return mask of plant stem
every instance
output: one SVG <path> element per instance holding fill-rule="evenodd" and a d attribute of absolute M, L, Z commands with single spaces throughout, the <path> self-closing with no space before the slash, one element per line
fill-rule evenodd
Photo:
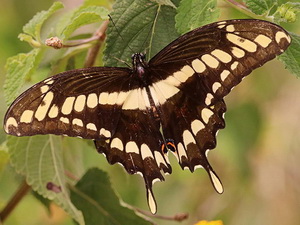
<path fill-rule="evenodd" d="M 90 67 L 94 65 L 95 61 L 101 46 L 106 36 L 105 32 L 106 32 L 108 25 L 109 21 L 107 20 L 108 21 L 104 21 L 97 31 L 94 34 L 92 38 L 94 38 L 97 40 L 98 40 L 96 44 L 88 50 L 87 57 L 86 56 L 84 67 Z"/>
<path fill-rule="evenodd" d="M 0 221 L 2 224 L 12 211 L 22 199 L 28 192 L 32 188 L 26 183 L 25 179 L 20 186 L 19 188 L 0 213 Z"/>

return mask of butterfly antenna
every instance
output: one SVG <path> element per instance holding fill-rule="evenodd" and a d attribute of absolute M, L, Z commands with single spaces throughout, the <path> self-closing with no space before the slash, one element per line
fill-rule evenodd
<path fill-rule="evenodd" d="M 116 30 L 121 39 L 125 42 L 124 38 L 123 37 L 117 27 L 111 16 L 108 14 L 109 19 L 112 23 L 114 26 L 114 27 Z M 134 52 L 133 50 L 129 45 L 128 43 L 128 47 L 132 52 L 133 54 Z"/>

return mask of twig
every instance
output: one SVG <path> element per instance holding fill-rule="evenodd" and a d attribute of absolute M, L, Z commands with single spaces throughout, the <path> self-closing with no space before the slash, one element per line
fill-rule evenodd
<path fill-rule="evenodd" d="M 99 41 L 92 47 L 88 50 L 87 57 L 86 56 L 84 67 L 90 67 L 94 65 L 96 58 L 98 54 L 100 48 L 106 36 L 105 32 L 106 32 L 109 23 L 108 19 L 107 21 L 104 21 L 97 31 L 94 34 L 92 38 L 94 37 L 94 38 Z"/>
<path fill-rule="evenodd" d="M 161 215 L 153 214 L 149 212 L 135 207 L 124 202 L 121 203 L 128 208 L 137 212 L 147 217 L 151 217 L 166 220 L 175 221 L 180 222 L 187 219 L 188 217 L 188 213 L 178 213 L 172 216 L 165 216 Z"/>
<path fill-rule="evenodd" d="M 0 221 L 3 223 L 5 220 L 17 205 L 28 192 L 32 188 L 25 182 L 27 181 L 23 181 L 16 193 L 13 196 L 9 201 L 7 204 L 0 213 Z"/>

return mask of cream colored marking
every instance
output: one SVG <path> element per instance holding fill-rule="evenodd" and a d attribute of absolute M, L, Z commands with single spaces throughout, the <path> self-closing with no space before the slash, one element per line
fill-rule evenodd
<path fill-rule="evenodd" d="M 225 81 L 228 76 L 229 76 L 230 72 L 231 71 L 225 70 L 220 74 L 220 77 L 223 82 L 224 81 Z"/>
<path fill-rule="evenodd" d="M 155 105 L 159 105 L 159 98 L 158 100 L 159 96 L 158 98 L 157 94 L 152 86 L 150 86 L 149 89 L 150 89 L 150 93 L 154 102 Z"/>
<path fill-rule="evenodd" d="M 221 61 L 221 62 L 226 63 L 230 62 L 232 60 L 232 56 L 226 52 L 219 49 L 216 49 L 210 53 Z"/>
<path fill-rule="evenodd" d="M 154 151 L 154 154 L 156 162 L 159 168 L 160 166 L 160 164 L 162 164 L 166 166 L 167 166 L 163 157 L 161 153 L 157 151 Z"/>
<path fill-rule="evenodd" d="M 210 93 L 208 93 L 205 100 L 205 103 L 207 106 L 210 105 L 213 98 L 213 95 Z"/>
<path fill-rule="evenodd" d="M 83 121 L 81 119 L 75 118 L 72 120 L 72 124 L 75 125 L 82 127 L 83 127 Z"/>
<path fill-rule="evenodd" d="M 40 87 L 40 90 L 42 94 L 46 93 L 49 89 L 49 86 L 48 85 L 44 85 Z"/>
<path fill-rule="evenodd" d="M 234 44 L 244 49 L 249 52 L 255 52 L 257 49 L 257 45 L 253 42 L 247 39 L 245 39 L 237 35 L 231 33 L 227 33 L 229 34 L 226 34 L 228 40 Z"/>
<path fill-rule="evenodd" d="M 109 95 L 107 99 L 107 104 L 112 105 L 116 104 L 118 97 L 118 92 L 111 92 L 113 93 L 109 93 Z"/>
<path fill-rule="evenodd" d="M 124 102 L 123 107 L 122 105 L 122 109 L 127 110 L 131 110 L 138 109 L 139 105 L 138 104 L 138 98 L 139 92 L 138 94 L 138 89 L 133 89 L 135 90 L 131 90 L 128 95 Z"/>
<path fill-rule="evenodd" d="M 183 133 L 183 141 L 186 149 L 187 147 L 187 145 L 191 143 L 192 143 L 196 144 L 195 140 L 191 132 L 187 130 L 186 129 Z"/>
<path fill-rule="evenodd" d="M 147 108 L 146 109 L 146 104 L 144 98 L 143 91 L 140 87 L 138 90 L 139 98 L 139 109 L 142 110 L 146 110 Z"/>
<path fill-rule="evenodd" d="M 60 120 L 61 122 L 69 124 L 70 123 L 68 118 L 64 117 L 61 117 Z"/>
<path fill-rule="evenodd" d="M 219 25 L 218 28 L 221 29 L 225 27 L 225 25 Z"/>
<path fill-rule="evenodd" d="M 105 129 L 106 128 L 101 128 L 99 134 L 107 138 L 110 138 L 111 136 L 111 132 L 110 131 Z"/>
<path fill-rule="evenodd" d="M 217 176 L 210 170 L 211 171 L 209 171 L 212 182 L 217 192 L 221 194 L 221 192 L 222 194 L 224 190 L 221 182 Z"/>
<path fill-rule="evenodd" d="M 35 113 L 35 117 L 38 121 L 42 121 L 45 117 L 50 106 L 52 102 L 54 95 L 52 91 L 51 91 L 47 93 L 44 97 L 41 104 L 40 104 Z"/>
<path fill-rule="evenodd" d="M 127 143 L 125 147 L 125 151 L 128 153 L 134 153 L 139 154 L 139 149 L 137 145 L 134 141 L 131 141 L 127 142 Z"/>
<path fill-rule="evenodd" d="M 178 153 L 179 157 L 179 162 L 182 162 L 182 157 L 185 156 L 183 157 L 188 158 L 185 150 L 183 144 L 179 142 L 177 146 Z"/>
<path fill-rule="evenodd" d="M 45 83 L 49 85 L 50 85 L 54 83 L 54 80 L 50 80 Z"/>
<path fill-rule="evenodd" d="M 146 106 L 145 104 L 143 95 L 142 90 L 143 89 L 139 88 L 137 89 L 138 95 L 138 109 L 142 110 L 146 110 Z"/>
<path fill-rule="evenodd" d="M 165 82 L 169 84 L 169 85 L 173 85 L 173 86 L 177 87 L 182 83 L 180 81 L 173 76 L 169 76 L 169 77 L 165 79 Z"/>
<path fill-rule="evenodd" d="M 207 124 L 208 123 L 210 118 L 213 114 L 213 111 L 209 110 L 208 108 L 204 108 L 201 113 L 201 116 L 204 122 L 205 123 Z"/>
<path fill-rule="evenodd" d="M 239 63 L 240 62 L 236 61 L 232 63 L 230 68 L 232 69 L 230 70 L 235 70 L 237 67 Z"/>
<path fill-rule="evenodd" d="M 212 56 L 208 54 L 204 54 L 201 58 L 209 67 L 213 68 L 217 68 L 219 65 L 219 61 Z"/>
<path fill-rule="evenodd" d="M 30 110 L 25 110 L 22 114 L 20 120 L 20 122 L 26 123 L 30 123 L 31 122 L 33 117 L 34 111 Z"/>
<path fill-rule="evenodd" d="M 197 135 L 199 131 L 205 128 L 204 124 L 199 120 L 195 119 L 197 120 L 195 120 L 191 123 L 191 127 L 192 131 L 195 136 Z"/>
<path fill-rule="evenodd" d="M 160 91 L 163 95 L 165 99 L 168 99 L 172 97 L 180 91 L 178 88 L 172 85 L 170 85 L 163 80 L 158 82 L 157 82 L 152 85 L 156 88 L 154 89 L 159 89 Z"/>
<path fill-rule="evenodd" d="M 152 185 L 153 185 L 157 182 L 161 180 L 158 178 L 154 178 L 156 179 L 152 180 Z"/>
<path fill-rule="evenodd" d="M 148 203 L 150 210 L 152 214 L 155 214 L 157 210 L 156 205 L 156 203 L 152 194 L 150 190 L 148 188 Z"/>
<path fill-rule="evenodd" d="M 167 99 L 165 97 L 160 89 L 154 84 L 152 85 L 154 86 L 150 86 L 151 96 L 152 94 L 152 90 L 151 90 L 152 88 L 154 93 L 155 91 L 155 94 L 159 102 L 160 105 L 161 103 L 161 105 L 165 103 Z"/>
<path fill-rule="evenodd" d="M 111 146 L 109 147 L 114 148 L 115 148 L 121 151 L 125 150 L 124 149 L 124 147 L 122 141 L 118 138 L 114 138 L 111 142 Z"/>
<path fill-rule="evenodd" d="M 18 125 L 16 119 L 12 117 L 9 117 L 6 122 L 5 130 L 7 134 L 8 132 L 9 125 L 10 126 L 18 127 Z"/>
<path fill-rule="evenodd" d="M 227 26 L 226 27 L 226 31 L 229 32 L 234 32 L 235 30 L 234 25 L 229 25 Z"/>
<path fill-rule="evenodd" d="M 231 51 L 234 56 L 238 58 L 241 58 L 245 56 L 245 51 L 239 48 L 234 46 L 235 47 L 232 47 Z"/>
<path fill-rule="evenodd" d="M 269 44 L 273 41 L 268 37 L 264 35 L 260 34 L 253 40 L 260 45 L 265 48 L 268 46 L 269 46 Z"/>
<path fill-rule="evenodd" d="M 194 70 L 198 73 L 201 73 L 205 71 L 206 70 L 206 66 L 205 65 L 201 60 L 197 59 L 196 59 L 192 61 L 192 66 Z"/>
<path fill-rule="evenodd" d="M 187 65 L 183 67 L 182 66 L 181 71 L 187 75 L 189 77 L 191 77 L 195 72 L 192 67 L 191 67 L 188 65 Z"/>
<path fill-rule="evenodd" d="M 218 24 L 216 25 L 222 25 L 228 23 L 225 21 L 221 21 L 216 23 Z"/>
<path fill-rule="evenodd" d="M 186 74 L 181 71 L 177 71 L 179 72 L 175 72 L 173 76 L 179 81 L 182 83 L 184 83 L 189 77 L 188 78 L 187 74 Z"/>
<path fill-rule="evenodd" d="M 97 131 L 96 125 L 93 123 L 88 123 L 86 126 L 86 128 L 93 131 Z"/>
<path fill-rule="evenodd" d="M 144 102 L 146 106 L 146 107 L 150 108 L 151 107 L 149 99 L 147 93 L 146 88 L 143 88 L 142 90 L 142 94 L 144 101 Z"/>
<path fill-rule="evenodd" d="M 75 101 L 74 107 L 75 111 L 79 112 L 83 111 L 84 108 L 86 103 L 86 96 L 84 95 L 81 95 L 77 96 L 77 97 Z"/>
<path fill-rule="evenodd" d="M 290 36 L 289 36 L 285 33 L 282 31 L 278 31 L 275 36 L 275 39 L 278 44 L 279 44 L 282 38 L 286 39 L 290 44 L 291 40 Z"/>
<path fill-rule="evenodd" d="M 130 92 L 131 91 L 126 91 L 128 92 L 120 92 L 118 96 L 116 104 L 118 105 L 122 105 L 125 101 Z"/>
<path fill-rule="evenodd" d="M 51 84 L 54 82 L 52 78 L 52 77 L 49 78 L 44 80 L 44 83 L 47 84 Z M 52 83 L 48 83 L 51 82 L 52 82 Z"/>
<path fill-rule="evenodd" d="M 54 118 L 58 116 L 59 108 L 54 104 L 53 103 L 52 107 L 51 107 L 49 112 L 48 115 L 50 118 Z"/>
<path fill-rule="evenodd" d="M 70 114 L 73 108 L 74 100 L 75 102 L 75 97 L 67 97 L 64 102 L 62 108 L 61 112 L 66 115 Z"/>
<path fill-rule="evenodd" d="M 107 105 L 107 101 L 109 94 L 106 92 L 102 92 L 101 94 L 100 92 L 99 99 L 99 104 L 105 105 L 106 103 Z"/>
<path fill-rule="evenodd" d="M 216 82 L 212 85 L 212 89 L 215 94 L 216 92 L 221 86 L 222 85 L 218 82 Z"/>
<path fill-rule="evenodd" d="M 147 146 L 149 145 L 143 144 L 141 146 L 141 156 L 143 160 L 148 157 L 153 158 L 154 158 L 152 153 L 149 147 Z"/>
<path fill-rule="evenodd" d="M 195 165 L 194 167 L 194 171 L 197 169 L 203 168 L 203 166 L 199 165 Z"/>
<path fill-rule="evenodd" d="M 87 106 L 90 108 L 95 108 L 98 104 L 98 99 L 97 94 L 93 93 L 92 93 L 88 95 L 87 102 Z"/>

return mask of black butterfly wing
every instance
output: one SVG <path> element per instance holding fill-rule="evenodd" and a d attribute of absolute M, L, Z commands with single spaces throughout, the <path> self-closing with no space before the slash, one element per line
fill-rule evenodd
<path fill-rule="evenodd" d="M 215 148 L 217 131 L 225 127 L 224 115 L 226 108 L 223 98 L 247 75 L 253 70 L 281 53 L 289 46 L 291 39 L 287 32 L 277 25 L 268 22 L 257 20 L 229 20 L 215 23 L 196 29 L 180 37 L 165 48 L 150 60 L 149 65 L 153 75 L 156 79 L 152 85 L 154 95 L 160 112 L 164 137 L 172 142 L 173 150 L 182 168 L 187 167 L 192 171 L 201 166 L 207 171 L 216 190 L 221 193 L 223 189 L 221 183 L 209 164 L 206 157 L 208 150 Z"/>
<path fill-rule="evenodd" d="M 44 80 L 30 88 L 18 97 L 10 106 L 4 118 L 4 129 L 9 134 L 17 136 L 30 136 L 40 134 L 48 134 L 63 135 L 88 139 L 94 139 L 97 150 L 105 155 L 110 164 L 119 163 L 123 165 L 127 172 L 131 174 L 138 173 L 144 178 L 147 190 L 148 202 L 152 212 L 156 213 L 156 206 L 152 191 L 152 185 L 155 181 L 164 179 L 159 170 L 163 170 L 166 174 L 172 172 L 167 158 L 160 150 L 160 145 L 163 141 L 163 137 L 159 131 L 160 125 L 153 117 L 150 109 L 145 106 L 150 104 L 147 95 L 146 89 L 140 85 L 132 70 L 127 68 L 101 67 L 92 68 L 80 69 L 64 72 Z"/>
<path fill-rule="evenodd" d="M 22 94 L 11 104 L 5 116 L 5 120 L 4 128 L 7 133 L 18 136 L 29 136 L 39 134 L 51 134 L 72 136 L 76 136 L 88 139 L 110 138 L 113 133 L 119 118 L 122 107 L 126 98 L 126 93 L 130 85 L 134 86 L 130 80 L 131 70 L 126 68 L 109 68 L 95 67 L 64 72 L 42 81 L 30 88 Z M 116 81 L 119 85 L 115 86 Z M 109 122 L 106 118 L 110 118 Z"/>

